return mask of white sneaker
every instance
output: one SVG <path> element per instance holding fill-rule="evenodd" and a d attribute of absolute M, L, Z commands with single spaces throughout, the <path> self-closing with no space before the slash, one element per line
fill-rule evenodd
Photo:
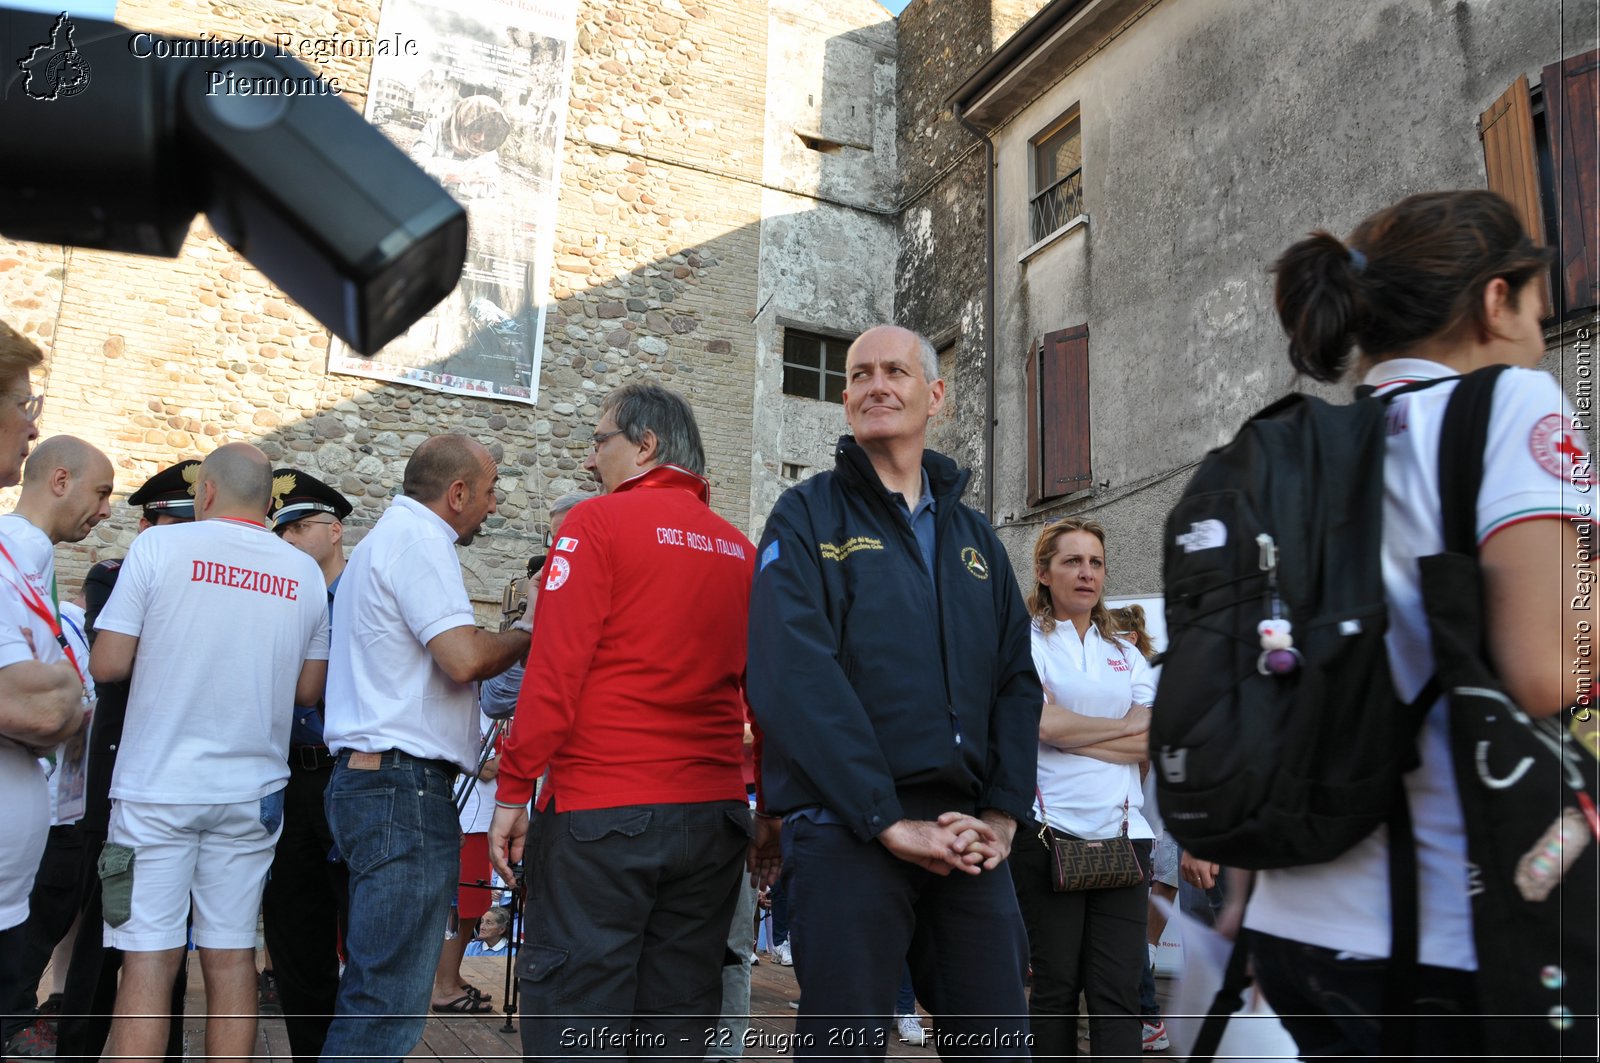
<path fill-rule="evenodd" d="M 908 1014 L 897 1017 L 898 1037 L 904 1042 L 910 1045 L 919 1047 L 925 1044 L 927 1031 L 916 1014 Z"/>
<path fill-rule="evenodd" d="M 1155 1023 L 1144 1022 L 1142 1028 L 1142 1050 L 1147 1052 L 1164 1051 L 1170 1047 L 1170 1040 L 1164 1022 L 1159 1020 Z"/>
<path fill-rule="evenodd" d="M 793 966 L 792 951 L 790 943 L 787 939 L 770 951 L 773 958 L 782 966 Z"/>

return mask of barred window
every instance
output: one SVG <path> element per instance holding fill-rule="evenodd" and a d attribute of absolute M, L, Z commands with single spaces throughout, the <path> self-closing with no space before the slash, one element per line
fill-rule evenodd
<path fill-rule="evenodd" d="M 1031 240 L 1036 243 L 1046 238 L 1083 213 L 1081 136 L 1078 110 L 1074 108 L 1033 140 L 1033 193 L 1030 205 Z"/>

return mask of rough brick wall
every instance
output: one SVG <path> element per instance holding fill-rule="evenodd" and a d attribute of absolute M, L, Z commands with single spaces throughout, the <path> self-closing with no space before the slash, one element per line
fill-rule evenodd
<path fill-rule="evenodd" d="M 563 491 L 594 486 L 580 467 L 603 394 L 623 381 L 651 376 L 686 393 L 698 412 L 707 448 L 715 506 L 738 525 L 749 520 L 753 343 L 747 323 L 755 307 L 767 16 L 765 5 L 731 0 L 584 0 L 579 9 L 540 398 L 536 408 L 325 374 L 328 334 L 198 221 L 178 261 L 0 242 L 0 314 L 46 348 L 48 400 L 40 431 L 80 435 L 108 452 L 118 471 L 115 513 L 82 544 L 60 551 L 61 584 L 67 593 L 90 562 L 126 551 L 138 514 L 119 502 L 157 468 L 233 440 L 254 441 L 277 463 L 299 465 L 340 487 L 356 503 L 348 541 L 356 541 L 397 491 L 406 457 L 429 434 L 458 429 L 488 443 L 501 462 L 501 507 L 483 537 L 461 553 L 474 599 L 491 602 L 541 542 L 547 502 Z M 220 0 L 124 0 L 116 16 L 125 25 L 182 35 L 368 37 L 375 35 L 379 4 L 344 1 L 225 3 Z M 335 58 L 318 69 L 342 83 L 348 103 L 362 107 L 369 61 Z"/>

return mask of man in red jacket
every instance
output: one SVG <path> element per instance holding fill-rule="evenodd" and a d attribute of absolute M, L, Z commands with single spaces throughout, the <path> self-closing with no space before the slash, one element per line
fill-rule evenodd
<path fill-rule="evenodd" d="M 503 876 L 528 846 L 527 925 L 520 963 L 523 1053 L 536 1059 L 626 1053 L 702 1056 L 720 1004 L 725 945 L 751 829 L 741 768 L 746 627 L 755 550 L 747 537 L 708 508 L 703 449 L 692 409 L 680 395 L 654 384 L 631 384 L 606 396 L 585 465 L 601 482 L 603 495 L 574 509 L 551 548 L 538 601 L 529 671 L 541 681 L 524 684 L 499 769 L 496 813 L 489 835 L 491 857 Z M 551 772 L 531 834 L 525 807 L 547 765 Z"/>

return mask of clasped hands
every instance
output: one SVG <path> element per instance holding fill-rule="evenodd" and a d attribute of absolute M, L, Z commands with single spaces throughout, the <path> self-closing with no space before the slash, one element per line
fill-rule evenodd
<path fill-rule="evenodd" d="M 1008 857 L 1017 822 L 1010 816 L 995 809 L 986 809 L 976 816 L 958 812 L 946 812 L 933 821 L 902 819 L 892 824 L 878 835 L 879 842 L 898 858 L 940 875 L 958 871 L 974 875 L 995 869 Z"/>

